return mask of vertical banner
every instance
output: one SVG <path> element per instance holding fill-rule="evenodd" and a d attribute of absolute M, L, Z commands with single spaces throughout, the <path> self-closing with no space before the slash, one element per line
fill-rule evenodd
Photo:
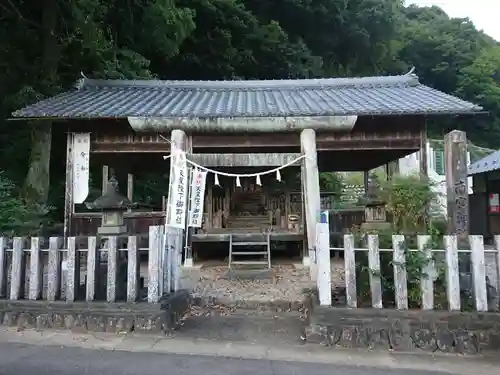
<path fill-rule="evenodd" d="M 89 193 L 89 166 L 90 144 L 90 133 L 75 133 L 73 139 L 74 144 L 73 145 L 74 160 L 73 167 L 73 179 L 72 183 L 73 187 L 73 202 L 76 204 L 80 204 L 84 202 Z"/>
<path fill-rule="evenodd" d="M 188 226 L 195 228 L 201 228 L 202 224 L 204 207 L 204 200 L 206 184 L 206 180 L 207 172 L 199 170 L 194 170 L 192 174 L 191 191 L 190 204 L 190 208 L 188 220 Z"/>
<path fill-rule="evenodd" d="M 170 210 L 169 211 L 170 216 L 169 225 L 174 228 L 185 229 L 187 195 L 187 168 L 185 162 L 184 164 L 180 163 L 172 167 L 172 195 L 169 199 Z"/>

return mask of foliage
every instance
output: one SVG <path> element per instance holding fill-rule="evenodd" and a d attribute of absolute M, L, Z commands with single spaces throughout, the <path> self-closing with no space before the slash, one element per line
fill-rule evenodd
<path fill-rule="evenodd" d="M 411 233 L 423 233 L 428 229 L 427 216 L 431 204 L 435 202 L 437 198 L 437 194 L 433 188 L 432 182 L 427 178 L 417 175 L 404 176 L 396 175 L 381 188 L 381 198 L 386 204 L 387 211 L 392 218 L 392 229 L 398 232 Z"/>
<path fill-rule="evenodd" d="M 326 173 L 320 173 L 320 188 L 322 191 L 326 191 L 331 193 L 335 193 L 339 195 L 342 193 L 344 185 L 344 180 L 341 174 L 332 172 Z"/>
<path fill-rule="evenodd" d="M 429 182 L 417 176 L 396 176 L 382 189 L 381 198 L 386 199 L 388 212 L 393 218 L 391 227 L 382 230 L 372 231 L 368 234 L 377 234 L 379 238 L 379 245 L 381 249 L 393 249 L 392 235 L 400 233 L 405 235 L 405 241 L 399 245 L 404 249 L 405 259 L 404 264 L 398 264 L 392 259 L 393 252 L 380 252 L 381 268 L 379 275 L 382 281 L 384 305 L 393 305 L 395 288 L 394 281 L 394 267 L 405 267 L 407 274 L 409 307 L 419 307 L 421 303 L 421 281 L 426 278 L 435 278 L 435 289 L 438 295 L 435 302 L 440 305 L 446 304 L 444 276 L 444 269 L 436 257 L 435 253 L 429 258 L 425 252 L 428 249 L 434 249 L 442 246 L 441 239 L 444 232 L 445 226 L 439 221 L 429 223 L 425 218 L 426 208 L 437 196 Z M 357 281 L 361 304 L 370 303 L 370 275 L 374 272 L 368 266 L 368 259 L 365 253 L 357 253 Z M 416 234 L 425 234 L 431 235 L 430 241 L 423 249 L 419 249 L 416 240 Z M 432 262 L 435 266 L 435 275 L 426 274 L 425 268 Z M 364 234 L 357 230 L 358 241 L 365 242 Z M 358 245 L 366 247 L 366 243 Z"/>
<path fill-rule="evenodd" d="M 0 234 L 4 236 L 21 235 L 30 235 L 38 232 L 43 224 L 43 218 L 47 212 L 47 208 L 42 206 L 25 204 L 21 199 L 17 197 L 15 185 L 9 179 L 5 177 L 3 172 L 0 172 Z"/>

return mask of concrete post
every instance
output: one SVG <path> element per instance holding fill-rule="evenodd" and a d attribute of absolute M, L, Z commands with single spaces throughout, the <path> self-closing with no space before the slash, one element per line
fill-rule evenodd
<path fill-rule="evenodd" d="M 304 167 L 301 176 L 302 189 L 304 194 L 305 206 L 305 217 L 307 234 L 308 252 L 305 256 L 309 258 L 311 274 L 313 280 L 317 279 L 316 241 L 316 226 L 317 218 L 320 213 L 320 197 L 319 174 L 317 159 L 316 140 L 315 131 L 312 129 L 304 129 L 301 133 L 300 137 L 301 143 L 301 150 L 305 157 L 303 164 Z M 303 263 L 307 263 L 306 258 Z"/>

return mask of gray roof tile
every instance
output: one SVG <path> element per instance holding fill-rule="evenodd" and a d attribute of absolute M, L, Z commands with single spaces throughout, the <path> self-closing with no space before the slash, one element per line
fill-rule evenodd
<path fill-rule="evenodd" d="M 481 111 L 481 107 L 423 85 L 419 83 L 418 77 L 412 74 L 397 76 L 353 78 L 336 78 L 292 80 L 242 81 L 166 81 L 146 80 L 124 81 L 82 79 L 76 89 L 36 103 L 13 113 L 13 117 L 30 118 L 50 117 L 73 118 L 88 118 L 161 117 L 189 117 L 193 118 L 222 117 L 263 117 L 296 116 L 363 115 L 414 114 L 448 114 L 467 113 Z"/>
<path fill-rule="evenodd" d="M 468 168 L 468 176 L 478 174 L 495 171 L 500 169 L 500 151 L 497 151 L 479 160 L 472 164 Z"/>

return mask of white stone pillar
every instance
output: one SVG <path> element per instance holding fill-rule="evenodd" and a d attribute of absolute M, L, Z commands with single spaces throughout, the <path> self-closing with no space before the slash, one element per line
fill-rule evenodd
<path fill-rule="evenodd" d="M 161 261 L 162 265 L 161 269 L 163 274 L 160 279 L 162 283 L 162 288 L 163 293 L 167 293 L 173 290 L 177 290 L 179 286 L 180 276 L 180 270 L 183 247 L 183 230 L 171 227 L 167 225 L 164 240 L 167 246 L 163 242 L 163 249 L 161 257 Z M 187 144 L 187 137 L 184 131 L 175 129 L 171 132 L 171 151 L 174 147 L 186 152 Z M 173 173 L 173 167 L 177 160 L 178 155 L 172 153 L 170 160 L 170 176 L 169 191 L 167 205 L 167 221 L 169 217 L 170 200 L 172 196 L 172 184 L 171 177 Z"/>
<path fill-rule="evenodd" d="M 301 176 L 302 187 L 305 203 L 305 218 L 307 238 L 308 250 L 304 257 L 309 257 L 309 260 L 304 258 L 303 263 L 310 262 L 311 278 L 316 281 L 317 277 L 316 237 L 316 226 L 317 218 L 320 212 L 320 197 L 319 174 L 317 158 L 315 130 L 311 129 L 304 129 L 301 133 L 300 137 L 301 143 L 301 150 L 305 157 L 303 161 L 303 172 Z"/>

